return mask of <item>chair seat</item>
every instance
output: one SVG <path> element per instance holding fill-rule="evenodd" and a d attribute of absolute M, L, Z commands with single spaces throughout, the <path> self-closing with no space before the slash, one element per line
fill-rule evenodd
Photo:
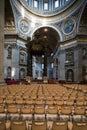
<path fill-rule="evenodd" d="M 75 122 L 74 121 L 72 130 L 87 130 L 87 122 Z"/>
<path fill-rule="evenodd" d="M 12 121 L 11 124 L 11 130 L 27 130 L 26 123 L 25 121 Z"/>
<path fill-rule="evenodd" d="M 54 121 L 53 123 L 52 130 L 67 130 L 68 124 L 67 122 L 60 122 Z"/>
<path fill-rule="evenodd" d="M 47 130 L 47 123 L 43 121 L 35 121 L 37 122 L 32 122 L 32 130 Z"/>
<path fill-rule="evenodd" d="M 4 121 L 0 121 L 0 130 L 6 130 L 6 126 Z"/>

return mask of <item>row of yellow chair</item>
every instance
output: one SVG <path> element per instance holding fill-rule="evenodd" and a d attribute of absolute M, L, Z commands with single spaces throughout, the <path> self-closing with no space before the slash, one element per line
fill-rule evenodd
<path fill-rule="evenodd" d="M 87 107 L 81 106 L 76 107 L 70 106 L 66 106 L 50 105 L 46 106 L 38 105 L 34 106 L 28 105 L 21 105 L 20 107 L 16 105 L 9 105 L 6 107 L 1 105 L 0 108 L 0 120 L 15 120 L 13 119 L 20 120 L 18 119 L 25 120 L 64 120 L 68 121 L 66 120 L 70 121 L 72 120 L 77 121 L 75 120 L 80 121 L 87 121 Z"/>
<path fill-rule="evenodd" d="M 17 121 L 5 122 L 1 121 L 3 122 L 0 122 L 0 130 L 87 130 L 87 122 L 72 122 L 74 123 L 70 122 L 65 122 L 55 121 L 51 122 L 43 121 L 34 121 L 30 122 L 22 121 Z"/>

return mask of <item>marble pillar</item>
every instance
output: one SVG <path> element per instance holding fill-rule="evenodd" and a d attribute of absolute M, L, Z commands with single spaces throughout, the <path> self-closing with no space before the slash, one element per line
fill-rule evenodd
<path fill-rule="evenodd" d="M 47 55 L 44 55 L 44 69 L 43 76 L 46 76 L 47 78 Z"/>
<path fill-rule="evenodd" d="M 5 10 L 4 4 L 4 0 L 0 0 L 0 85 L 3 85 L 5 83 L 4 80 L 4 8 Z"/>
<path fill-rule="evenodd" d="M 32 60 L 31 47 L 30 37 L 28 38 L 27 39 L 27 45 L 26 43 L 27 51 L 27 55 L 28 53 L 27 60 L 27 72 L 26 81 L 29 83 L 31 83 L 32 77 Z"/>
<path fill-rule="evenodd" d="M 47 55 L 44 55 L 44 66 L 43 79 L 43 83 L 48 83 L 47 72 Z"/>
<path fill-rule="evenodd" d="M 30 53 L 28 53 L 28 57 L 27 64 L 27 76 L 28 76 L 32 77 L 32 54 Z"/>

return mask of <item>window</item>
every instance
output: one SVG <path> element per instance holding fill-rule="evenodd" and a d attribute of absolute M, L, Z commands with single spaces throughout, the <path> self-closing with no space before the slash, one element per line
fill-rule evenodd
<path fill-rule="evenodd" d="M 44 10 L 48 10 L 48 3 L 44 3 Z"/>
<path fill-rule="evenodd" d="M 44 10 L 48 10 L 49 8 L 49 1 L 48 0 L 44 0 Z"/>
<path fill-rule="evenodd" d="M 52 70 L 54 65 L 52 62 L 51 65 Z"/>
<path fill-rule="evenodd" d="M 44 64 L 42 64 L 42 69 L 44 69 Z"/>
<path fill-rule="evenodd" d="M 55 5 L 55 8 L 59 7 L 59 0 L 55 0 L 55 4 L 54 2 Z"/>
<path fill-rule="evenodd" d="M 38 8 L 38 0 L 34 0 L 34 7 L 37 8 Z"/>
<path fill-rule="evenodd" d="M 21 0 L 24 4 L 25 8 L 29 7 L 29 9 L 30 10 L 32 10 L 32 12 L 41 14 L 42 15 L 48 16 L 50 14 L 51 15 L 58 12 L 62 11 L 67 8 L 65 7 L 68 6 L 69 8 L 69 4 L 70 6 L 73 2 L 74 1 L 76 0 Z M 27 6 L 26 7 L 26 4 L 29 5 Z"/>
<path fill-rule="evenodd" d="M 6 57 L 10 59 L 12 56 L 12 47 L 9 47 L 8 50 L 8 57 Z"/>

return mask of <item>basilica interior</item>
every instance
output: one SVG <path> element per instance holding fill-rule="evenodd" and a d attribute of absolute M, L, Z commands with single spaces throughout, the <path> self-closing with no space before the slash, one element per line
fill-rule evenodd
<path fill-rule="evenodd" d="M 3 78 L 7 80 L 8 79 L 17 81 L 25 79 L 27 77 L 31 77 L 32 80 L 38 79 L 39 80 L 44 80 L 44 76 L 48 80 L 54 80 L 59 82 L 64 81 L 62 82 L 67 82 L 86 83 L 87 81 L 87 44 L 87 40 L 86 36 L 87 32 L 87 10 L 86 1 L 84 0 L 51 0 L 48 2 L 49 0 L 42 0 L 42 2 L 38 0 L 5 0 L 4 7 L 5 5 L 4 12 L 4 43 L 3 41 L 4 47 L 4 54 L 3 73 Z"/>
<path fill-rule="evenodd" d="M 0 0 L 0 130 L 63 130 L 87 130 L 87 0 Z"/>

